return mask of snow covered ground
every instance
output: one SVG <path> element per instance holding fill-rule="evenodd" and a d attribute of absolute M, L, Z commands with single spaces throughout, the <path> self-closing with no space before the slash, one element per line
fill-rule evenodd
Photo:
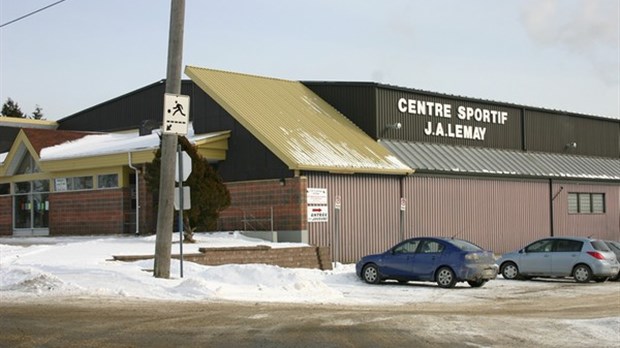
<path fill-rule="evenodd" d="M 87 237 L 0 238 L 0 301 L 27 301 L 32 298 L 77 297 L 108 297 L 131 300 L 135 299 L 179 301 L 237 301 L 374 306 L 390 306 L 421 303 L 478 303 L 489 305 L 499 300 L 505 301 L 531 296 L 570 297 L 587 294 L 617 294 L 620 303 L 619 283 L 577 284 L 571 281 L 506 281 L 501 278 L 488 282 L 483 288 L 471 288 L 465 283 L 459 283 L 455 289 L 440 289 L 433 283 L 421 283 L 417 286 L 387 285 L 370 286 L 356 278 L 354 264 L 336 264 L 334 270 L 326 271 L 311 269 L 290 269 L 258 264 L 240 265 L 204 266 L 184 261 L 184 278 L 179 277 L 179 260 L 171 260 L 171 279 L 153 278 L 153 259 L 133 262 L 111 261 L 113 255 L 153 255 L 155 248 L 155 237 L 116 236 L 104 237 Z M 196 253 L 199 247 L 250 246 L 262 244 L 277 247 L 298 246 L 299 244 L 276 244 L 246 237 L 238 233 L 197 233 L 198 244 L 184 244 L 184 253 Z M 620 336 L 620 312 L 618 316 L 589 319 L 584 322 L 594 331 L 607 338 Z M 174 242 L 172 253 L 178 253 L 179 244 Z"/>

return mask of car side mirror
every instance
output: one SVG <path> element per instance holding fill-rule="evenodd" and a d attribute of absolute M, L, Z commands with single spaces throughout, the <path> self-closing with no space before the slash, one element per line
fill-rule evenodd
<path fill-rule="evenodd" d="M 521 254 L 525 253 L 525 249 L 520 249 L 522 250 L 519 250 L 520 255 Z"/>

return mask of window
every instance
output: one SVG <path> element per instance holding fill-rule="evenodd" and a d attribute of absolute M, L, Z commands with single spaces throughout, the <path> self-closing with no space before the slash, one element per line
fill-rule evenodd
<path fill-rule="evenodd" d="M 14 183 L 13 212 L 13 226 L 17 229 L 49 228 L 49 209 L 50 205 L 48 191 L 49 193 L 50 184 L 48 180 L 33 180 L 35 181 L 21 182 Z"/>
<path fill-rule="evenodd" d="M 605 193 L 573 193 L 568 193 L 568 210 L 569 214 L 600 214 L 605 213 Z"/>
<path fill-rule="evenodd" d="M 600 193 L 593 193 L 592 196 L 591 200 L 592 204 L 592 213 L 605 213 L 605 204 L 604 194 Z"/>
<path fill-rule="evenodd" d="M 26 153 L 22 159 L 15 173 L 16 174 L 27 174 L 36 173 L 40 171 L 35 161 L 28 151 Z"/>
<path fill-rule="evenodd" d="M 107 174 L 105 175 L 98 175 L 97 181 L 98 183 L 98 188 L 114 188 L 118 187 L 118 175 L 116 174 Z"/>
<path fill-rule="evenodd" d="M 568 196 L 568 210 L 569 214 L 575 214 L 579 212 L 578 199 L 578 194 L 576 193 L 569 193 Z"/>
<path fill-rule="evenodd" d="M 583 242 L 572 240 L 567 240 L 561 239 L 563 240 L 558 240 L 556 243 L 556 247 L 555 251 L 558 252 L 577 252 L 581 251 L 583 244 Z"/>
<path fill-rule="evenodd" d="M 91 176 L 85 176 L 81 177 L 78 177 L 70 178 L 74 180 L 68 182 L 68 189 L 71 190 L 77 190 L 92 189 L 93 187 L 93 177 Z"/>
<path fill-rule="evenodd" d="M 21 193 L 27 193 L 31 192 L 30 186 L 30 182 L 18 182 L 14 184 L 14 190 L 16 194 Z"/>
<path fill-rule="evenodd" d="M 549 252 L 552 250 L 553 244 L 553 240 L 542 240 L 533 243 L 526 247 L 525 251 L 528 253 L 537 252 Z"/>
<path fill-rule="evenodd" d="M 0 184 L 0 195 L 6 195 L 10 194 L 10 184 L 8 183 L 3 183 L 5 184 Z"/>
<path fill-rule="evenodd" d="M 81 177 L 59 178 L 55 179 L 55 190 L 59 192 L 62 191 L 80 190 L 84 190 L 93 189 L 93 176 L 83 176 Z"/>
<path fill-rule="evenodd" d="M 443 251 L 444 247 L 443 245 L 437 242 L 433 241 L 428 241 L 427 239 L 422 247 L 420 252 L 423 253 L 440 253 Z"/>
<path fill-rule="evenodd" d="M 419 240 L 411 240 L 399 245 L 395 247 L 393 252 L 394 254 L 409 253 L 414 253 L 419 243 Z"/>

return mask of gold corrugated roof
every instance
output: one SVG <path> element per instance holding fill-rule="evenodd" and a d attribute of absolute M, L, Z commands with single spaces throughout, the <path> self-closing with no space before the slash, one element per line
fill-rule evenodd
<path fill-rule="evenodd" d="M 292 170 L 305 170 L 347 173 L 401 174 L 409 174 L 413 171 L 344 116 L 300 82 L 248 75 L 189 66 L 184 71 L 192 80 L 241 124 L 247 129 Z"/>

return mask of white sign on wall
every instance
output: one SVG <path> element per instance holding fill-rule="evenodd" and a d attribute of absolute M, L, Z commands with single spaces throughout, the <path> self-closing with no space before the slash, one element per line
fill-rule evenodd
<path fill-rule="evenodd" d="M 55 191 L 67 191 L 67 182 L 66 178 L 56 178 L 55 181 Z"/>
<path fill-rule="evenodd" d="M 338 194 L 335 198 L 334 205 L 334 209 L 339 210 L 341 209 L 341 196 L 339 195 Z"/>
<path fill-rule="evenodd" d="M 327 205 L 324 205 L 320 206 L 309 206 L 307 207 L 308 217 L 308 222 L 328 222 L 328 209 Z"/>
<path fill-rule="evenodd" d="M 397 102 L 397 108 L 402 113 L 427 117 L 428 116 L 432 117 L 432 120 L 427 121 L 423 131 L 426 136 L 443 137 L 483 141 L 485 140 L 488 125 L 506 125 L 509 121 L 509 115 L 508 111 L 498 108 L 493 108 L 475 107 L 463 105 L 424 100 L 401 98 Z M 466 121 L 469 124 L 462 124 Z"/>
<path fill-rule="evenodd" d="M 309 205 L 313 204 L 322 205 L 327 205 L 328 203 L 328 198 L 327 189 L 323 188 L 307 188 L 307 204 Z"/>

